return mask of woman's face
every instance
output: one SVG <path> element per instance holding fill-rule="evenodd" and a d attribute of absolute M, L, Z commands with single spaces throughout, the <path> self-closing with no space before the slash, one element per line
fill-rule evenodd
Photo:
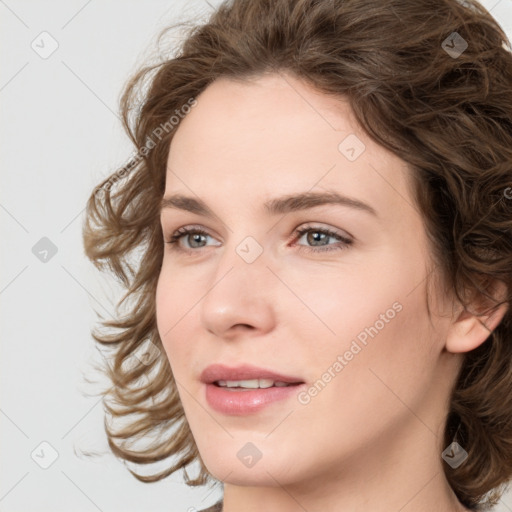
<path fill-rule="evenodd" d="M 160 217 L 166 241 L 180 228 L 200 229 L 165 246 L 156 297 L 158 329 L 175 377 L 186 416 L 205 465 L 216 478 L 238 484 L 283 485 L 338 474 L 346 467 L 355 475 L 359 467 L 381 469 L 383 460 L 396 465 L 407 456 L 411 466 L 439 458 L 449 388 L 457 368 L 443 346 L 450 319 L 436 314 L 446 310 L 435 293 L 431 295 L 432 321 L 428 316 L 426 298 L 427 275 L 431 269 L 425 227 L 412 199 L 409 171 L 404 162 L 368 138 L 356 124 L 347 103 L 323 95 L 288 75 L 267 75 L 245 84 L 224 79 L 214 82 L 197 98 L 198 102 L 178 127 L 169 152 L 165 196 L 187 196 L 191 201 L 167 201 Z M 202 374 L 206 368 L 219 363 L 229 369 L 249 364 L 260 369 L 251 374 Z M 253 380 L 243 386 L 272 386 L 261 390 L 226 389 L 202 380 Z M 254 377 L 264 377 L 267 370 L 303 384 L 275 387 L 276 378 L 255 384 Z M 349 199 L 333 203 L 312 198 L 335 194 Z M 211 217 L 193 206 L 199 201 L 212 212 Z M 310 199 L 282 200 L 307 193 Z M 371 460 L 379 460 L 381 465 L 369 466 Z"/>

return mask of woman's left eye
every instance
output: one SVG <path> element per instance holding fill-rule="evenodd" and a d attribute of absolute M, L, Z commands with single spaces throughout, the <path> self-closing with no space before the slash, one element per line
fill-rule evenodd
<path fill-rule="evenodd" d="M 316 227 L 305 227 L 298 229 L 294 232 L 295 237 L 299 240 L 304 236 L 305 236 L 308 243 L 314 243 L 319 242 L 319 245 L 307 246 L 299 245 L 300 250 L 304 250 L 314 252 L 319 252 L 345 249 L 353 243 L 353 240 L 329 229 Z M 338 240 L 340 244 L 331 244 L 325 243 L 330 237 Z"/>
<path fill-rule="evenodd" d="M 308 244 L 319 244 L 310 246 L 298 244 L 300 250 L 304 250 L 310 252 L 320 252 L 345 249 L 353 243 L 353 240 L 329 229 L 317 227 L 307 226 L 302 228 L 295 230 L 293 239 L 298 241 L 305 236 L 305 238 Z M 206 237 L 212 237 L 209 233 L 198 227 L 185 227 L 178 230 L 165 242 L 171 245 L 172 249 L 177 251 L 192 252 L 198 252 L 194 249 L 202 249 L 205 245 L 194 245 L 204 243 Z M 182 238 L 193 244 L 183 248 L 180 244 Z M 328 239 L 334 239 L 338 240 L 339 244 L 329 244 Z"/>

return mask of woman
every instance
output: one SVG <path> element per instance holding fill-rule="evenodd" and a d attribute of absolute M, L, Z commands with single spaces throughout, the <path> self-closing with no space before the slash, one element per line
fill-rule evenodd
<path fill-rule="evenodd" d="M 145 465 L 173 457 L 168 469 L 147 477 L 131 472 L 144 482 L 157 481 L 183 468 L 188 485 L 223 482 L 223 499 L 210 509 L 230 512 L 318 510 L 429 511 L 477 510 L 496 503 L 512 475 L 512 330 L 510 309 L 512 277 L 512 59 L 506 37 L 494 19 L 477 3 L 452 0 L 332 0 L 237 0 L 221 5 L 206 23 L 190 31 L 177 55 L 141 70 L 128 84 L 121 103 L 125 126 L 137 150 L 129 165 L 100 184 L 89 199 L 84 234 L 85 253 L 100 269 L 107 265 L 128 289 L 124 299 L 135 300 L 124 317 L 104 325 L 118 328 L 119 333 L 94 335 L 98 342 L 116 347 L 113 367 L 106 366 L 117 407 L 104 403 L 115 419 L 136 412 L 139 417 L 118 428 L 105 427 L 113 453 L 124 460 Z M 200 474 L 190 479 L 185 467 L 197 460 Z M 134 263 L 129 253 L 141 250 Z"/>

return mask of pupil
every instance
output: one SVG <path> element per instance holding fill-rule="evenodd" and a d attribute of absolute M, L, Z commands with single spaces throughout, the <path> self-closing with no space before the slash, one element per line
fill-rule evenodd
<path fill-rule="evenodd" d="M 192 235 L 194 242 L 200 242 L 200 238 L 204 235 L 198 234 L 194 234 L 196 235 Z M 194 246 L 193 243 L 192 246 Z"/>
<path fill-rule="evenodd" d="M 309 237 L 308 243 L 314 242 L 316 241 L 320 241 L 321 237 L 326 237 L 327 235 L 323 233 L 317 232 L 310 232 Z M 321 245 L 326 245 L 324 244 L 323 244 Z"/>

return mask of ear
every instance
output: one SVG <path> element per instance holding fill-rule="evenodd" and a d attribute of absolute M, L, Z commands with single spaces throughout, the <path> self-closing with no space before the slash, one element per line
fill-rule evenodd
<path fill-rule="evenodd" d="M 449 329 L 446 341 L 446 350 L 453 353 L 468 352 L 476 348 L 486 341 L 492 332 L 499 324 L 508 310 L 508 303 L 504 303 L 492 313 L 479 315 L 471 312 L 459 304 L 459 309 L 455 316 L 456 317 Z M 494 281 L 492 288 L 493 292 L 492 296 L 499 301 L 505 300 L 507 296 L 507 287 L 502 281 Z M 481 298 L 479 302 L 472 302 L 470 309 L 473 311 L 483 310 L 483 305 L 484 301 Z"/>

